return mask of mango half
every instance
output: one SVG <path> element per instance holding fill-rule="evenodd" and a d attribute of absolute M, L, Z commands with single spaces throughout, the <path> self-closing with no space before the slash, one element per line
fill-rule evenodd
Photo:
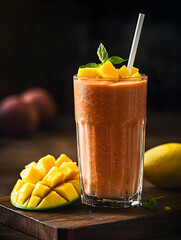
<path fill-rule="evenodd" d="M 64 154 L 61 154 L 59 158 L 55 162 L 55 159 L 52 155 L 48 155 L 42 158 L 37 162 L 31 162 L 30 164 L 26 165 L 24 170 L 20 173 L 21 179 L 18 179 L 11 193 L 10 199 L 12 204 L 16 207 L 27 210 L 46 210 L 50 209 L 64 206 L 69 204 L 77 200 L 80 196 L 79 172 L 77 164 L 74 162 Z"/>

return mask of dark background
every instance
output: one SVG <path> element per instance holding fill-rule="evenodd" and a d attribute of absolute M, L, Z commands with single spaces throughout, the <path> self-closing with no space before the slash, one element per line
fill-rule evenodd
<path fill-rule="evenodd" d="M 181 0 L 145 0 L 140 1 L 88 0 L 0 0 L 0 100 L 11 94 L 20 94 L 29 87 L 38 86 L 46 88 L 55 98 L 59 108 L 58 129 L 57 125 L 51 130 L 40 131 L 31 138 L 19 140 L 7 140 L 0 137 L 0 196 L 9 195 L 15 183 L 19 177 L 19 172 L 30 162 L 44 156 L 49 153 L 57 157 L 62 153 L 66 153 L 73 160 L 77 159 L 73 102 L 73 91 L 72 76 L 77 72 L 79 65 L 98 60 L 96 54 L 97 48 L 101 41 L 106 47 L 110 55 L 118 55 L 124 58 L 128 58 L 139 12 L 146 14 L 140 41 L 134 65 L 139 68 L 141 72 L 149 75 L 148 96 L 148 118 L 146 136 L 146 149 L 168 142 L 181 142 L 181 11 Z M 4 226 L 0 225 L 0 239 L 30 239 L 30 237 Z"/>
<path fill-rule="evenodd" d="M 181 1 L 177 0 L 167 1 L 152 0 L 146 1 L 100 1 L 46 0 L 5 0 L 0 2 L 0 99 L 10 94 L 17 94 L 30 87 L 35 86 L 42 86 L 49 90 L 55 97 L 59 106 L 59 113 L 63 115 L 73 115 L 73 94 L 72 77 L 77 71 L 79 65 L 87 63 L 91 61 L 97 61 L 96 51 L 100 41 L 105 45 L 110 55 L 118 55 L 124 58 L 128 58 L 139 11 L 146 14 L 140 41 L 134 65 L 149 76 L 148 101 L 148 113 L 155 112 L 170 112 L 180 113 L 181 109 L 181 29 L 180 25 L 181 21 Z"/>

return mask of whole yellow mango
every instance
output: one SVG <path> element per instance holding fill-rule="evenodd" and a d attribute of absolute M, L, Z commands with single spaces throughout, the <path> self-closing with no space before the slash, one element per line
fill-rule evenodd
<path fill-rule="evenodd" d="M 159 187 L 166 188 L 181 188 L 181 144 L 179 143 L 167 143 L 169 144 L 164 144 L 153 148 L 145 152 L 144 159 L 144 177 L 152 183 Z"/>

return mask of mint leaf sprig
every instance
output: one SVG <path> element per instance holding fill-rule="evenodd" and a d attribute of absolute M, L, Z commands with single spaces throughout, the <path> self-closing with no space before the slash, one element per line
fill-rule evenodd
<path fill-rule="evenodd" d="M 104 63 L 109 59 L 107 50 L 106 49 L 102 43 L 101 42 L 97 50 L 97 54 L 99 59 L 102 63 Z"/>
<path fill-rule="evenodd" d="M 151 195 L 149 196 L 147 196 L 145 201 L 142 201 L 142 204 L 144 208 L 147 208 L 151 210 L 154 210 L 157 205 L 157 200 Z"/>
<path fill-rule="evenodd" d="M 102 63 L 97 64 L 92 62 L 85 65 L 82 65 L 78 68 L 84 68 L 88 67 L 93 68 L 97 68 L 104 64 L 106 61 L 110 61 L 111 63 L 115 65 L 116 64 L 120 64 L 128 59 L 124 59 L 118 56 L 113 56 L 109 58 L 108 53 L 106 49 L 102 43 L 100 43 L 99 48 L 98 46 L 97 53 L 98 57 L 101 62 Z"/>
<path fill-rule="evenodd" d="M 87 68 L 88 67 L 93 68 L 97 68 L 98 66 L 98 64 L 93 62 L 89 63 L 85 65 L 82 65 L 78 68 Z"/>
<path fill-rule="evenodd" d="M 106 49 L 102 43 L 101 42 L 97 50 L 97 54 L 99 58 L 99 60 L 103 63 L 104 63 L 109 60 L 112 64 L 120 64 L 125 61 L 127 60 L 125 59 L 124 59 L 118 56 L 113 56 L 110 58 L 108 57 L 108 53 Z"/>
<path fill-rule="evenodd" d="M 112 64 L 120 64 L 125 61 L 127 61 L 127 59 L 124 59 L 118 56 L 112 56 L 112 57 L 108 59 L 111 63 L 112 61 Z"/>

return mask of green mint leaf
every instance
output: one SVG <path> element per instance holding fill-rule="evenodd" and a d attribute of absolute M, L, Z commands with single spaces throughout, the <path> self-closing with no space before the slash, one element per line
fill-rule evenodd
<path fill-rule="evenodd" d="M 120 64 L 128 59 L 124 59 L 118 56 L 111 56 L 113 57 L 109 58 L 109 61 L 113 64 Z"/>
<path fill-rule="evenodd" d="M 106 49 L 102 43 L 101 42 L 97 50 L 97 54 L 101 63 L 94 63 L 92 62 L 85 65 L 82 65 L 78 68 L 98 68 L 103 65 L 106 61 L 110 61 L 113 64 L 120 64 L 128 59 L 124 59 L 118 56 L 113 56 L 110 58 L 108 57 L 108 53 Z"/>
<path fill-rule="evenodd" d="M 101 42 L 97 50 L 97 54 L 99 58 L 99 60 L 103 63 L 107 61 L 109 59 L 107 50 L 106 49 L 102 43 Z"/>
<path fill-rule="evenodd" d="M 144 208 L 147 208 L 151 210 L 154 210 L 157 205 L 157 201 L 154 197 L 150 195 L 151 196 L 147 196 L 146 201 L 142 201 L 142 204 Z"/>
<path fill-rule="evenodd" d="M 89 63 L 85 65 L 82 65 L 78 68 L 97 68 L 99 64 L 91 62 L 92 63 Z"/>

